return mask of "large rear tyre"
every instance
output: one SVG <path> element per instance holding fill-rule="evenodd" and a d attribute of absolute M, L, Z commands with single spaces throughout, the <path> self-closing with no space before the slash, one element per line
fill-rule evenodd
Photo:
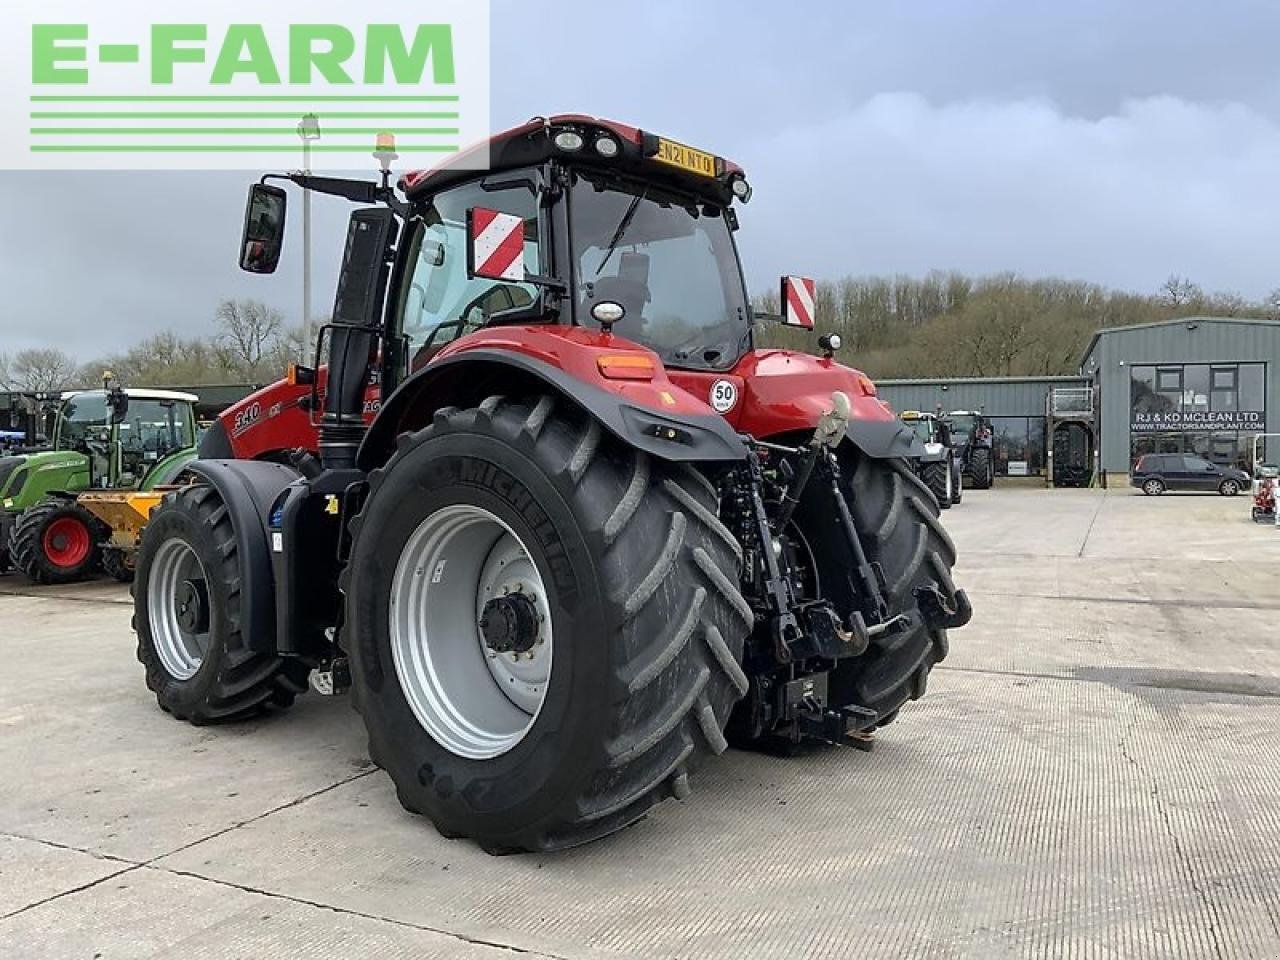
<path fill-rule="evenodd" d="M 970 458 L 970 474 L 971 480 L 969 485 L 973 489 L 987 489 L 991 487 L 994 475 L 990 449 L 983 447 L 973 449 Z"/>
<path fill-rule="evenodd" d="M 916 590 L 935 588 L 951 603 L 957 592 L 950 573 L 956 559 L 955 547 L 940 522 L 933 497 L 905 461 L 872 459 L 846 447 L 841 451 L 842 491 L 848 500 L 860 540 L 869 560 L 879 564 L 884 574 L 890 617 L 917 607 Z M 918 618 L 914 629 L 875 637 L 863 655 L 838 661 L 829 681 L 831 703 L 855 704 L 875 710 L 879 726 L 894 720 L 901 705 L 924 695 L 931 667 L 948 655 L 947 631 L 931 628 Z M 842 617 L 859 606 L 848 573 L 854 561 L 842 533 L 831 522 L 829 500 L 821 496 L 805 496 L 796 512 L 795 521 L 815 560 L 819 594 L 831 601 Z"/>
<path fill-rule="evenodd" d="M 134 628 L 138 638 L 137 657 L 145 668 L 146 682 L 161 707 L 178 718 L 197 724 L 238 720 L 274 707 L 286 707 L 306 688 L 307 666 L 299 661 L 253 652 L 247 647 L 240 620 L 241 567 L 231 518 L 216 489 L 199 483 L 168 494 L 151 515 L 138 552 L 134 587 Z"/>
<path fill-rule="evenodd" d="M 604 836 L 637 820 L 662 799 L 687 795 L 689 774 L 702 758 L 725 750 L 723 730 L 733 704 L 748 688 L 739 660 L 753 614 L 737 589 L 741 560 L 738 544 L 718 519 L 713 486 L 691 468 L 661 463 L 620 443 L 568 402 L 545 396 L 522 404 L 491 398 L 477 408 L 441 410 L 427 429 L 401 437 L 396 454 L 370 477 L 370 496 L 354 527 L 353 555 L 346 574 L 346 642 L 352 669 L 354 703 L 366 723 L 372 759 L 389 773 L 405 808 L 429 817 L 444 836 L 474 838 L 490 853 L 564 848 Z"/>
<path fill-rule="evenodd" d="M 938 506 L 942 509 L 949 509 L 952 504 L 950 476 L 949 468 L 947 462 L 937 461 L 926 463 L 922 466 L 920 472 L 920 478 L 925 486 L 933 496 Z"/>
<path fill-rule="evenodd" d="M 48 497 L 28 508 L 16 521 L 10 532 L 9 552 L 13 566 L 35 583 L 49 585 L 75 582 L 85 579 L 100 566 L 101 554 L 98 542 L 104 535 L 96 518 L 70 498 Z"/>

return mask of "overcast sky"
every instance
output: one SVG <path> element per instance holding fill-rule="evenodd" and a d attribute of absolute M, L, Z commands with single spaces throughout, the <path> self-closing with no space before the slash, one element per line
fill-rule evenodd
<path fill-rule="evenodd" d="M 1280 4 L 1257 2 L 935 2 L 650 0 L 639 2 L 493 0 L 492 118 L 496 129 L 542 113 L 578 111 L 629 121 L 742 162 L 756 190 L 739 235 L 752 290 L 770 289 L 781 271 L 821 277 L 950 269 L 1065 276 L 1151 293 L 1171 272 L 1188 276 L 1210 291 L 1235 290 L 1256 299 L 1280 284 L 1275 248 L 1280 208 L 1280 75 L 1275 65 Z M 255 296 L 300 319 L 299 236 L 292 232 L 284 265 L 273 278 L 252 278 L 235 269 L 235 251 L 248 176 L 233 174 L 0 174 L 0 352 L 57 343 L 84 361 L 162 329 L 206 334 L 219 298 Z M 341 200 L 317 199 L 315 301 L 321 311 L 330 303 L 347 207 Z"/>

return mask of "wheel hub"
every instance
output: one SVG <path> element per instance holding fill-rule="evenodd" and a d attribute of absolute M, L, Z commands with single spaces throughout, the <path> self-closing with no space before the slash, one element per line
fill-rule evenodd
<path fill-rule="evenodd" d="M 182 582 L 177 589 L 174 602 L 175 617 L 182 630 L 188 633 L 202 633 L 208 631 L 208 610 L 207 585 L 203 579 L 189 579 Z"/>
<path fill-rule="evenodd" d="M 538 612 L 532 601 L 522 593 L 514 593 L 489 600 L 484 606 L 479 624 L 481 635 L 487 647 L 494 652 L 522 654 L 532 649 L 539 638 Z"/>
<path fill-rule="evenodd" d="M 510 526 L 488 511 L 470 504 L 453 504 L 436 510 L 422 521 L 402 549 L 391 584 L 389 610 L 392 656 L 399 684 L 417 720 L 436 742 L 456 755 L 474 759 L 487 759 L 507 752 L 525 736 L 542 708 L 550 681 L 554 648 L 550 596 L 531 554 Z"/>
<path fill-rule="evenodd" d="M 182 537 L 173 537 L 160 545 L 155 552 L 146 586 L 147 616 L 156 652 L 165 670 L 176 680 L 187 681 L 199 670 L 210 642 L 210 601 L 207 575 L 190 544 Z"/>

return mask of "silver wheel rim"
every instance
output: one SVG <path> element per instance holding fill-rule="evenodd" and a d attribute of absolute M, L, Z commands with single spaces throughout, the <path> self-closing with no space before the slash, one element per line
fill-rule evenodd
<path fill-rule="evenodd" d="M 148 619 L 154 646 L 165 670 L 177 680 L 188 680 L 199 670 L 209 646 L 209 630 L 192 629 L 182 621 L 182 604 L 189 601 L 187 584 L 195 582 L 207 583 L 207 578 L 196 554 L 185 540 L 174 538 L 163 543 L 157 551 L 151 566 L 147 589 Z"/>
<path fill-rule="evenodd" d="M 1159 493 L 1161 488 L 1159 483 L 1155 481 L 1148 481 L 1146 485 L 1146 492 L 1149 494 L 1154 495 Z"/>
<path fill-rule="evenodd" d="M 438 744 L 456 755 L 471 759 L 491 759 L 510 750 L 523 739 L 536 720 L 545 700 L 553 659 L 551 610 L 543 581 L 525 545 L 507 524 L 485 509 L 468 505 L 452 505 L 433 512 L 420 523 L 405 545 L 393 574 L 388 611 L 392 656 L 400 687 L 419 724 Z M 526 653 L 496 652 L 486 643 L 479 624 L 487 603 L 514 595 L 522 596 L 537 614 L 536 639 Z"/>

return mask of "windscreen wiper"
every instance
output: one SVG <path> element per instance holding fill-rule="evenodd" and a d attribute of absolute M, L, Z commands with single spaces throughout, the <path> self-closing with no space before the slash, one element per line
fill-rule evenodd
<path fill-rule="evenodd" d="M 598 267 L 594 276 L 598 277 L 609 260 L 631 222 L 640 202 L 644 199 L 646 190 L 642 189 L 640 193 L 636 194 L 633 198 L 611 237 L 604 257 Z"/>

